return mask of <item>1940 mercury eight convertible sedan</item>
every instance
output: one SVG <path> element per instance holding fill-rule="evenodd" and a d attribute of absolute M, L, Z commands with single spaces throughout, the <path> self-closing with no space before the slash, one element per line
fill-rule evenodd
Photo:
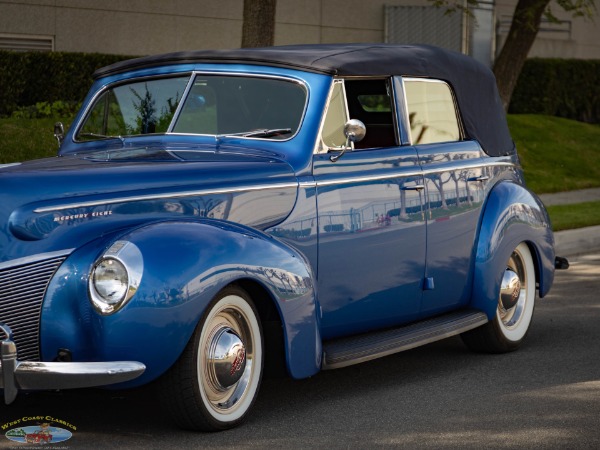
<path fill-rule="evenodd" d="M 265 367 L 281 365 L 294 379 L 384 356 L 457 334 L 475 351 L 508 352 L 520 346 L 530 326 L 536 294 L 546 296 L 553 282 L 555 259 L 550 223 L 541 201 L 527 189 L 491 71 L 466 56 L 427 46 L 347 44 L 176 53 L 125 61 L 99 70 L 81 110 L 67 133 L 57 133 L 62 145 L 56 158 L 0 166 L 0 319 L 2 350 L 0 385 L 9 404 L 20 390 L 69 388 L 91 386 L 133 387 L 159 379 L 163 400 L 181 427 L 211 431 L 235 426 L 245 418 L 256 397 Z"/>

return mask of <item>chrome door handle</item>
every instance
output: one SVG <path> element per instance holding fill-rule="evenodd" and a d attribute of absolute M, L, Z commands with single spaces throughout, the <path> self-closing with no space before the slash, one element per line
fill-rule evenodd
<path fill-rule="evenodd" d="M 420 191 L 425 189 L 425 185 L 416 185 L 412 186 L 405 186 L 400 189 L 404 190 L 411 190 Z"/>
<path fill-rule="evenodd" d="M 470 178 L 466 181 L 473 182 L 483 182 L 489 180 L 489 176 L 479 176 L 477 177 Z"/>

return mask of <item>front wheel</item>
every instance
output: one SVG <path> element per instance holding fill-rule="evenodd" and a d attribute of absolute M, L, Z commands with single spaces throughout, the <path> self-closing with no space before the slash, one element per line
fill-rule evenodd
<path fill-rule="evenodd" d="M 520 243 L 512 253 L 508 260 L 501 284 L 495 317 L 485 325 L 462 334 L 461 336 L 466 345 L 472 350 L 493 353 L 502 353 L 517 350 L 526 336 L 532 320 L 535 302 L 535 271 L 531 252 L 526 243 Z"/>
<path fill-rule="evenodd" d="M 208 307 L 181 357 L 165 376 L 162 383 L 161 396 L 165 405 L 179 426 L 186 429 L 205 431 L 215 431 L 235 427 L 243 421 L 257 397 L 263 369 L 263 339 L 259 317 L 252 301 L 247 293 L 240 288 L 232 286 L 221 291 Z"/>

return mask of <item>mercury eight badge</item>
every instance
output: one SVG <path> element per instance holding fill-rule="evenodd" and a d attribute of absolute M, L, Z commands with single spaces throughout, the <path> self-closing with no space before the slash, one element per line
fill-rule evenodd
<path fill-rule="evenodd" d="M 175 53 L 124 61 L 99 70 L 81 110 L 66 134 L 57 126 L 59 157 L 0 166 L 0 296 L 1 386 L 7 405 L 14 401 L 19 391 L 103 386 L 125 389 L 158 380 L 160 401 L 182 428 L 215 431 L 236 426 L 246 418 L 257 396 L 264 372 L 279 368 L 296 379 L 366 361 L 459 334 L 471 350 L 497 353 L 513 351 L 523 343 L 532 320 L 536 295 L 544 298 L 552 285 L 555 267 L 554 241 L 548 216 L 540 200 L 527 189 L 491 72 L 467 56 L 427 46 L 347 44 Z"/>

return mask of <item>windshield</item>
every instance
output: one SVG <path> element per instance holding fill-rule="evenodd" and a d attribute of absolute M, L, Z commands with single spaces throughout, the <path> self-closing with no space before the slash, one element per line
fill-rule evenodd
<path fill-rule="evenodd" d="M 76 137 L 77 140 L 93 140 L 111 137 L 163 133 L 167 131 L 188 82 L 189 76 L 183 77 L 155 79 L 120 85 L 107 90 L 98 98 L 86 118 Z"/>
<path fill-rule="evenodd" d="M 299 128 L 306 102 L 306 90 L 300 83 L 274 78 L 227 75 L 207 75 L 199 74 L 194 76 L 193 82 L 176 116 L 180 102 L 188 84 L 189 76 L 151 79 L 118 85 L 108 89 L 98 97 L 76 134 L 76 140 L 85 141 L 138 135 L 167 133 L 253 137 L 271 139 L 286 139 L 294 135 Z"/>

